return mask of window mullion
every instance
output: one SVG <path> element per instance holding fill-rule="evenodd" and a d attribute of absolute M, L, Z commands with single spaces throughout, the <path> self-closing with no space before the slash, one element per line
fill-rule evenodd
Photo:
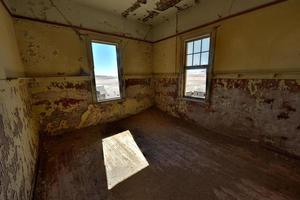
<path fill-rule="evenodd" d="M 202 41 L 201 39 L 200 46 L 200 62 L 199 62 L 201 66 L 202 56 Z"/>
<path fill-rule="evenodd" d="M 209 65 L 199 65 L 195 66 L 185 66 L 185 69 L 208 69 L 209 67 Z"/>
<path fill-rule="evenodd" d="M 194 64 L 194 40 L 193 42 L 192 45 L 193 43 L 192 48 L 192 67 Z"/>
<path fill-rule="evenodd" d="M 209 91 L 209 71 L 211 63 L 210 61 L 211 51 L 210 47 L 207 48 L 207 45 L 203 46 L 205 41 L 202 40 L 211 37 L 200 37 L 195 39 L 186 41 L 186 48 L 190 50 L 185 52 L 185 57 L 186 61 L 184 67 L 184 96 L 193 99 L 200 99 L 206 101 L 207 95 Z M 207 55 L 208 57 L 208 64 L 207 61 Z M 199 54 L 199 58 L 197 57 Z"/>

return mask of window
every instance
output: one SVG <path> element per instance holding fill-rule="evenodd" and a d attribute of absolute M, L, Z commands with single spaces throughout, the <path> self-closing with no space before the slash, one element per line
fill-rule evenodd
<path fill-rule="evenodd" d="M 185 41 L 185 70 L 185 77 L 184 96 L 186 97 L 199 99 L 206 100 L 208 95 L 207 96 L 208 90 L 208 79 L 209 69 L 211 66 L 211 55 L 210 46 L 211 40 L 209 35 L 207 35 L 197 39 Z"/>
<path fill-rule="evenodd" d="M 120 75 L 120 71 L 118 63 L 118 54 L 117 45 L 115 44 L 96 42 L 91 42 L 92 53 L 94 70 L 94 77 L 95 89 L 96 93 L 95 96 L 97 102 L 120 99 L 121 98 Z"/>

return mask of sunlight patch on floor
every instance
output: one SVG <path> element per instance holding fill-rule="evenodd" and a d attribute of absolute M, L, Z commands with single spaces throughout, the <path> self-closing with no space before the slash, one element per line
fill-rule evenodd
<path fill-rule="evenodd" d="M 106 170 L 106 173 L 108 189 L 112 188 L 124 180 L 135 174 L 149 165 L 147 161 L 142 153 L 139 148 L 129 130 L 117 134 L 103 139 L 102 142 L 103 146 L 104 162 Z"/>

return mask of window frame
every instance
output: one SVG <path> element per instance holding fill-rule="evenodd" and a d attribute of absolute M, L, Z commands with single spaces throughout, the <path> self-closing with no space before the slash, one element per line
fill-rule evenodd
<path fill-rule="evenodd" d="M 206 32 L 205 32 L 193 34 L 193 36 L 187 37 L 182 38 L 182 46 L 183 44 L 182 53 L 182 67 L 183 71 L 182 76 L 182 84 L 183 82 L 182 89 L 183 87 L 181 97 L 185 100 L 195 101 L 198 102 L 208 104 L 210 101 L 211 88 L 212 72 L 214 56 L 215 33 L 215 31 L 208 31 Z M 209 51 L 208 50 L 209 55 L 208 64 L 206 65 L 201 65 L 201 59 L 200 61 L 200 65 L 194 66 L 187 66 L 187 43 L 192 41 L 201 40 L 199 39 L 204 39 L 206 38 L 210 38 Z M 205 98 L 200 98 L 189 96 L 186 95 L 186 80 L 187 70 L 189 70 L 190 69 L 206 69 L 206 91 Z M 201 56 L 201 52 L 200 50 L 200 54 Z"/>
<path fill-rule="evenodd" d="M 120 48 L 120 42 L 102 40 L 98 39 L 90 39 L 88 43 L 89 47 L 89 57 L 91 69 L 91 77 L 92 93 L 92 97 L 93 103 L 97 104 L 101 104 L 106 103 L 123 101 L 125 97 L 124 93 L 123 74 L 122 66 L 120 60 L 121 60 L 120 55 L 121 55 Z M 96 84 L 95 73 L 94 59 L 93 55 L 92 44 L 94 43 L 98 43 L 102 44 L 115 45 L 116 47 L 117 60 L 118 76 L 119 89 L 120 93 L 120 97 L 119 98 L 105 99 L 107 100 L 98 101 L 97 96 Z"/>

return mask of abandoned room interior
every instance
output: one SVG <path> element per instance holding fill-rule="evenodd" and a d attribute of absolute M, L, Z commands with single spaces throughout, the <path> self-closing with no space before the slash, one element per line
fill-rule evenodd
<path fill-rule="evenodd" d="M 300 200 L 300 0 L 0 0 L 0 200 L 169 200 Z"/>

